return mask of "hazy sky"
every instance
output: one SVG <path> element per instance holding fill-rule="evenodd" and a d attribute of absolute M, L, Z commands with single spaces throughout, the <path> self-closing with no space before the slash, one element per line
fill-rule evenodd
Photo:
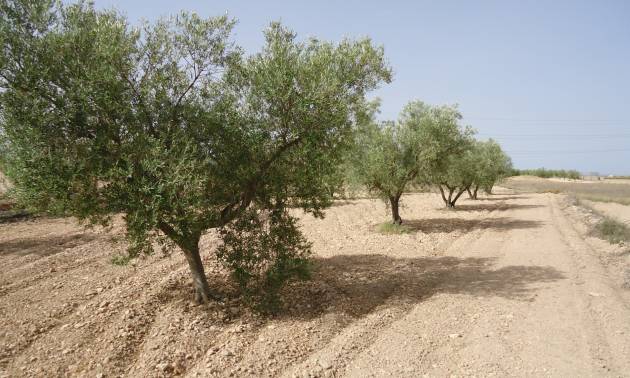
<path fill-rule="evenodd" d="M 239 20 L 233 39 L 249 52 L 256 52 L 263 42 L 262 30 L 271 20 L 280 20 L 302 37 L 313 36 L 333 40 L 349 37 L 369 36 L 377 43 L 385 46 L 386 55 L 395 72 L 394 81 L 374 93 L 382 99 L 382 119 L 396 118 L 399 111 L 410 100 L 419 99 L 432 104 L 458 103 L 467 123 L 477 128 L 480 138 L 495 137 L 512 156 L 516 168 L 574 168 L 584 172 L 594 171 L 630 175 L 630 1 L 313 1 L 249 1 L 95 0 L 98 7 L 114 7 L 126 14 L 133 24 L 142 18 L 150 20 L 185 9 L 207 16 L 227 13 Z"/>

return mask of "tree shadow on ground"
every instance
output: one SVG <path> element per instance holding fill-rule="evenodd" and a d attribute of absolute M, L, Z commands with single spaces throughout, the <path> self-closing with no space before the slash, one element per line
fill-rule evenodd
<path fill-rule="evenodd" d="M 430 233 L 447 233 L 455 231 L 470 231 L 474 229 L 491 229 L 507 231 L 507 230 L 536 228 L 541 226 L 544 222 L 517 219 L 506 217 L 499 217 L 480 220 L 455 218 L 435 218 L 415 220 L 406 220 L 403 224 L 415 232 Z"/>
<path fill-rule="evenodd" d="M 30 219 L 34 216 L 29 212 L 22 209 L 14 210 L 10 209 L 8 210 L 0 210 L 0 224 L 7 223 L 12 223 L 29 219 Z"/>
<path fill-rule="evenodd" d="M 499 297 L 520 301 L 533 301 L 537 290 L 544 285 L 566 278 L 561 272 L 552 267 L 544 266 L 507 266 L 494 268 L 495 258 L 424 257 L 405 259 L 398 259 L 383 255 L 340 255 L 329 258 L 315 259 L 316 272 L 312 281 L 296 284 L 285 298 L 285 303 L 290 304 L 285 316 L 293 317 L 312 318 L 331 311 L 342 312 L 358 317 L 368 314 L 378 307 L 386 303 L 406 305 L 418 303 L 436 294 L 442 293 L 471 295 L 477 297 Z"/>
<path fill-rule="evenodd" d="M 344 206 L 356 204 L 360 199 L 369 199 L 367 198 L 350 198 L 346 199 L 335 199 L 330 206 L 331 207 L 342 207 Z"/>
<path fill-rule="evenodd" d="M 450 211 L 505 211 L 509 210 L 526 209 L 537 208 L 544 207 L 541 205 L 517 204 L 495 203 L 476 203 L 474 204 L 462 204 L 450 209 L 444 209 Z"/>
<path fill-rule="evenodd" d="M 530 197 L 516 195 L 508 194 L 493 194 L 489 197 L 482 197 L 477 199 L 477 201 L 495 201 L 514 200 L 523 199 L 527 199 Z"/>
<path fill-rule="evenodd" d="M 87 233 L 78 233 L 67 235 L 53 236 L 34 238 L 18 238 L 0 242 L 0 256 L 5 255 L 17 255 L 21 256 L 30 255 L 35 255 L 41 257 L 52 255 L 77 246 L 91 242 L 97 236 Z"/>

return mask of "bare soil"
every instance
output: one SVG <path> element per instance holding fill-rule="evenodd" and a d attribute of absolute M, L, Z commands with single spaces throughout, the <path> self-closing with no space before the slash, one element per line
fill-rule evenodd
<path fill-rule="evenodd" d="M 590 215 L 557 194 L 518 194 L 502 191 L 476 201 L 464 200 L 456 210 L 445 210 L 436 194 L 411 194 L 403 197 L 402 219 L 414 232 L 398 235 L 381 235 L 374 228 L 389 217 L 382 202 L 367 199 L 337 202 L 322 220 L 302 215 L 303 230 L 314 245 L 315 272 L 312 281 L 292 284 L 286 289 L 284 310 L 276 317 L 258 316 L 242 304 L 228 278 L 211 255 L 218 242 L 212 233 L 203 238 L 203 255 L 209 281 L 226 297 L 222 302 L 199 307 L 191 304 L 192 290 L 184 258 L 178 252 L 169 257 L 158 254 L 134 261 L 130 266 L 115 266 L 110 259 L 124 251 L 124 243 L 116 240 L 122 229 L 85 231 L 71 219 L 32 219 L 0 224 L 0 376 L 85 376 L 89 377 L 192 376 L 548 376 L 630 376 L 630 290 L 623 288 L 625 271 L 630 265 L 630 254 L 624 246 L 612 246 L 589 235 Z"/>

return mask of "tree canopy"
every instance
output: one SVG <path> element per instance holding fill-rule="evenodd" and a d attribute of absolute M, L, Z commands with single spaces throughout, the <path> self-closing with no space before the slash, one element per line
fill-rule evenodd
<path fill-rule="evenodd" d="M 8 174 L 16 185 L 16 195 L 33 206 L 74 215 L 92 224 L 108 224 L 114 214 L 124 213 L 131 254 L 152 252 L 155 240 L 168 248 L 174 243 L 184 251 L 192 273 L 197 300 L 206 301 L 213 296 L 203 271 L 197 242 L 208 228 L 223 227 L 254 210 L 276 214 L 265 219 L 281 228 L 294 226 L 285 209 L 296 206 L 319 217 L 331 201 L 328 181 L 334 174 L 359 120 L 366 111 L 365 94 L 392 78 L 382 50 L 367 39 L 342 41 L 336 44 L 313 39 L 303 42 L 279 23 L 273 23 L 264 31 L 266 43 L 259 53 L 248 56 L 229 39 L 235 21 L 225 16 L 204 18 L 192 13 L 184 13 L 133 29 L 116 11 L 100 11 L 88 3 L 65 5 L 51 1 L 1 0 L 0 37 L 4 47 L 0 56 L 0 94 L 2 133 L 8 147 Z M 298 253 L 307 253 L 307 244 L 301 243 Z"/>
<path fill-rule="evenodd" d="M 389 205 L 392 215 L 392 223 L 401 225 L 402 219 L 399 213 L 399 205 L 402 194 L 418 175 L 419 171 L 419 158 L 421 146 L 418 141 L 417 129 L 409 122 L 393 121 L 378 123 L 372 118 L 369 123 L 358 133 L 354 152 L 352 156 L 352 176 L 355 182 L 362 184 L 371 192 L 377 195 Z M 406 118 L 404 110 L 401 116 L 401 120 Z"/>
<path fill-rule="evenodd" d="M 482 188 L 486 193 L 490 194 L 495 183 L 501 179 L 508 176 L 511 172 L 512 168 L 511 158 L 502 150 L 500 145 L 492 139 L 485 141 L 477 141 L 474 146 L 473 151 L 475 162 L 474 170 L 475 176 L 468 193 L 472 199 L 477 199 L 478 188 Z"/>
<path fill-rule="evenodd" d="M 460 125 L 461 115 L 456 106 L 430 106 L 424 103 L 417 101 L 409 104 L 405 122 L 415 125 L 419 133 L 418 141 L 421 146 L 419 181 L 427 185 L 433 185 L 437 186 L 447 207 L 453 207 L 461 194 L 465 189 L 472 173 L 468 154 L 473 143 L 474 129 Z"/>

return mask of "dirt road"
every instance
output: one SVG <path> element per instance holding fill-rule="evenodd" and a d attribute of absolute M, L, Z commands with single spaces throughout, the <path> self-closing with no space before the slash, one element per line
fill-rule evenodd
<path fill-rule="evenodd" d="M 302 218 L 303 229 L 314 245 L 316 270 L 312 282 L 294 284 L 286 290 L 287 306 L 282 315 L 274 318 L 259 317 L 241 306 L 225 275 L 210 256 L 217 241 L 210 235 L 203 240 L 210 281 L 225 293 L 225 303 L 194 307 L 187 300 L 191 290 L 183 259 L 177 254 L 170 257 L 154 256 L 138 261 L 132 268 L 111 265 L 110 257 L 125 246 L 112 242 L 110 233 L 82 231 L 69 220 L 41 220 L 0 225 L 0 375 L 15 376 L 119 376 L 393 376 L 630 376 L 630 290 L 623 288 L 624 274 L 630 263 L 627 247 L 610 245 L 588 236 L 588 218 L 578 209 L 567 204 L 562 196 L 550 194 L 511 194 L 504 192 L 478 201 L 464 201 L 456 211 L 442 210 L 436 195 L 415 194 L 404 197 L 403 219 L 415 232 L 402 235 L 379 235 L 373 226 L 388 217 L 379 201 L 361 200 L 339 203 L 328 211 L 326 219 Z"/>

